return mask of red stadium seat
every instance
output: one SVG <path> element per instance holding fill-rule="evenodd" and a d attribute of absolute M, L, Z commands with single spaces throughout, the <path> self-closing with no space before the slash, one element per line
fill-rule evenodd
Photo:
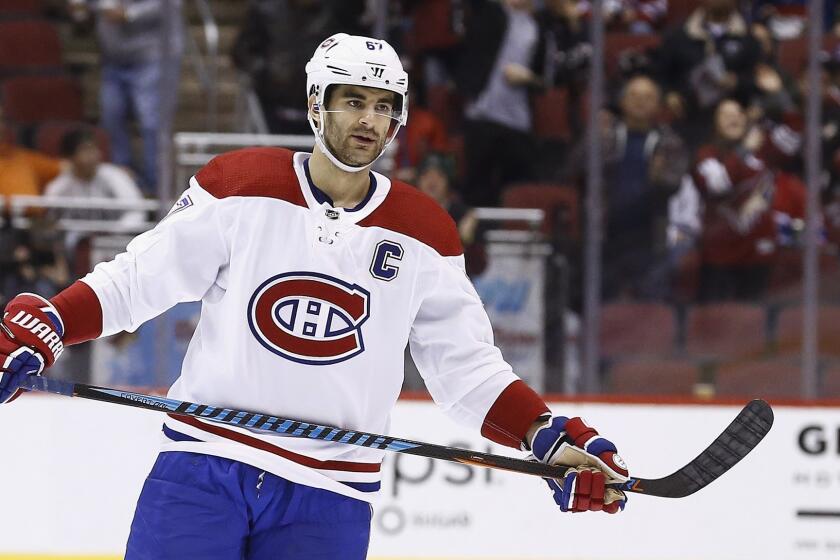
<path fill-rule="evenodd" d="M 807 67 L 808 53 L 808 39 L 807 34 L 797 38 L 779 42 L 777 54 L 777 59 L 780 66 L 783 69 L 793 77 L 799 76 Z M 821 47 L 823 51 L 831 52 L 838 44 L 838 39 L 830 36 L 824 36 Z"/>
<path fill-rule="evenodd" d="M 67 76 L 23 76 L 5 80 L 0 87 L 0 95 L 4 101 L 4 108 L 7 118 L 20 125 L 29 125 L 52 120 L 82 120 L 83 114 L 82 92 L 78 83 Z"/>
<path fill-rule="evenodd" d="M 672 353 L 675 347 L 677 328 L 677 322 L 674 309 L 668 305 L 657 303 L 629 302 L 616 302 L 603 305 L 601 319 L 600 345 L 602 354 L 609 357 L 620 356 L 663 356 Z"/>
<path fill-rule="evenodd" d="M 701 6 L 701 0 L 669 0 L 666 17 L 666 22 L 668 26 L 672 26 L 680 24 L 697 8 Z"/>
<path fill-rule="evenodd" d="M 801 298 L 802 274 L 802 253 L 799 249 L 791 248 L 781 248 L 778 252 L 776 259 L 773 265 L 768 285 L 768 295 L 770 299 L 777 302 Z"/>
<path fill-rule="evenodd" d="M 453 89 L 445 85 L 436 85 L 428 88 L 427 93 L 428 107 L 444 124 L 449 132 L 451 132 L 459 127 L 461 115 L 461 99 Z"/>
<path fill-rule="evenodd" d="M 53 122 L 47 122 L 39 125 L 36 131 L 34 145 L 35 149 L 43 153 L 56 157 L 62 157 L 61 150 L 61 144 L 62 140 L 67 133 L 80 128 L 84 128 L 91 129 L 95 136 L 96 143 L 103 153 L 103 157 L 108 161 L 110 152 L 109 147 L 109 139 L 107 134 L 102 128 L 94 127 L 84 122 L 64 121 L 55 121 Z"/>
<path fill-rule="evenodd" d="M 60 68 L 62 61 L 62 48 L 59 36 L 54 26 L 46 21 L 34 20 L 22 21 L 0 21 L 0 73 L 6 75 L 50 68 Z"/>
<path fill-rule="evenodd" d="M 699 251 L 695 250 L 689 250 L 678 257 L 676 261 L 671 283 L 673 299 L 680 303 L 690 303 L 696 301 L 699 289 L 699 280 L 701 265 L 701 259 Z"/>
<path fill-rule="evenodd" d="M 626 33 L 608 33 L 605 37 L 605 73 L 608 78 L 614 78 L 618 76 L 619 72 L 619 63 L 623 54 L 632 52 L 643 54 L 649 50 L 658 47 L 661 43 L 661 36 L 658 34 L 651 34 L 645 35 Z"/>
<path fill-rule="evenodd" d="M 607 371 L 607 381 L 606 392 L 616 394 L 661 395 L 677 395 L 690 396 L 694 394 L 698 378 L 699 368 L 694 362 L 683 360 L 631 360 L 615 362 Z"/>
<path fill-rule="evenodd" d="M 720 396 L 735 396 L 749 398 L 798 397 L 801 392 L 801 368 L 797 360 L 785 359 L 763 359 L 755 361 L 750 360 L 722 365 L 716 373 L 715 382 L 716 394 Z"/>
<path fill-rule="evenodd" d="M 782 354 L 800 354 L 802 345 L 803 317 L 803 308 L 799 306 L 794 306 L 783 309 L 779 315 L 774 343 L 777 351 Z M 840 305 L 821 305 L 818 309 L 818 323 L 819 351 L 821 355 L 833 357 L 840 357 Z"/>
<path fill-rule="evenodd" d="M 761 305 L 741 303 L 721 303 L 695 306 L 689 309 L 686 326 L 686 348 L 689 354 L 701 357 L 753 359 L 763 356 L 768 347 L 766 334 L 767 316 L 765 308 Z"/>
<path fill-rule="evenodd" d="M 774 262 L 768 288 L 768 294 L 771 300 L 778 302 L 792 302 L 801 301 L 802 294 L 803 268 L 803 253 L 800 249 L 790 248 L 783 248 L 779 251 L 776 261 Z M 840 300 L 840 260 L 837 255 L 822 253 L 819 256 L 819 295 L 822 300 L 835 301 Z"/>
<path fill-rule="evenodd" d="M 502 192 L 502 206 L 512 208 L 531 208 L 542 209 L 545 214 L 542 230 L 543 234 L 551 238 L 556 234 L 561 234 L 571 239 L 576 239 L 580 238 L 579 198 L 578 191 L 573 187 L 545 183 L 522 183 L 509 186 Z"/>
<path fill-rule="evenodd" d="M 822 255 L 820 261 L 820 268 L 819 277 L 820 283 L 819 292 L 820 298 L 824 301 L 829 301 L 835 303 L 840 302 L 840 258 L 836 255 Z"/>
<path fill-rule="evenodd" d="M 454 46 L 462 39 L 453 27 L 452 1 L 448 0 L 426 0 L 422 2 L 415 2 L 411 14 L 412 28 L 407 38 L 412 52 L 446 49 Z"/>
<path fill-rule="evenodd" d="M 0 0 L 0 18 L 6 17 L 33 16 L 39 16 L 43 14 L 44 10 L 44 4 L 43 0 Z"/>
<path fill-rule="evenodd" d="M 778 42 L 777 59 L 780 67 L 794 77 L 800 74 L 805 68 L 807 61 L 807 37 L 804 36 L 784 41 Z"/>
<path fill-rule="evenodd" d="M 534 132 L 538 138 L 546 140 L 560 140 L 566 142 L 571 141 L 571 129 L 569 121 L 568 107 L 569 103 L 567 88 L 552 88 L 534 97 Z"/>

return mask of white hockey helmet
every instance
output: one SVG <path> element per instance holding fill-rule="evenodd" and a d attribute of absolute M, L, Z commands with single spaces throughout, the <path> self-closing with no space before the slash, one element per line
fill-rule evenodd
<path fill-rule="evenodd" d="M 322 120 L 326 117 L 325 104 L 327 89 L 331 86 L 344 84 L 384 89 L 396 93 L 393 117 L 395 123 L 390 130 L 382 150 L 374 160 L 381 156 L 393 140 L 401 126 L 406 124 L 408 116 L 408 77 L 396 52 L 386 41 L 362 36 L 352 36 L 345 33 L 338 33 L 328 38 L 320 44 L 305 68 L 307 75 L 307 97 L 315 95 L 315 110 L 319 112 Z M 351 166 L 339 161 L 325 143 L 323 126 L 319 127 L 310 112 L 308 119 L 315 136 L 318 147 L 338 168 L 348 172 L 358 172 L 369 166 Z"/>

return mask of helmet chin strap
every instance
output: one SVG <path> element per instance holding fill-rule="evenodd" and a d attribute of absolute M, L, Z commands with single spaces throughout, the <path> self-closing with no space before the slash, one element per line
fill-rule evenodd
<path fill-rule="evenodd" d="M 378 155 L 369 163 L 363 166 L 352 166 L 341 162 L 327 145 L 322 131 L 324 127 L 319 128 L 310 113 L 307 118 L 315 136 L 315 140 L 318 147 L 336 167 L 346 172 L 353 173 L 357 173 L 367 169 L 377 160 L 382 156 L 391 142 L 395 137 L 400 125 L 398 124 L 392 135 L 391 139 L 386 142 Z M 325 112 L 321 112 L 321 118 L 325 119 Z"/>

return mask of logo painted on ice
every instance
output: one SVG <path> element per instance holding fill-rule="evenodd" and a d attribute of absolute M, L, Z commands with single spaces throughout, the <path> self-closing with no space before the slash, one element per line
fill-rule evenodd
<path fill-rule="evenodd" d="M 326 365 L 345 361 L 365 351 L 361 328 L 369 316 L 370 293 L 363 288 L 327 275 L 311 272 L 292 272 L 274 276 L 259 286 L 251 298 L 248 307 L 248 320 L 252 333 L 266 349 L 289 360 L 310 365 Z"/>

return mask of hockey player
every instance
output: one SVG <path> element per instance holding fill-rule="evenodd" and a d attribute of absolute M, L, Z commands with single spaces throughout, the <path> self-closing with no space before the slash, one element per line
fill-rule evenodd
<path fill-rule="evenodd" d="M 338 34 L 323 41 L 306 67 L 309 119 L 317 141 L 312 154 L 269 148 L 244 149 L 219 156 L 198 172 L 164 221 L 129 244 L 125 253 L 102 265 L 49 301 L 32 294 L 17 295 L 5 309 L 0 337 L 0 402 L 13 399 L 23 375 L 39 374 L 59 357 L 64 346 L 134 329 L 180 302 L 202 300 L 201 317 L 183 363 L 182 374 L 168 392 L 175 399 L 270 412 L 358 430 L 385 433 L 402 383 L 403 349 L 407 344 L 434 400 L 447 414 L 497 443 L 532 452 L 542 462 L 579 466 L 562 480 L 548 480 L 561 511 L 620 511 L 627 498 L 608 484 L 627 481 L 627 470 L 613 445 L 580 419 L 551 415 L 543 400 L 513 373 L 492 341 L 492 327 L 465 272 L 461 246 L 455 224 L 435 202 L 414 188 L 369 170 L 408 118 L 407 77 L 395 52 L 384 40 Z M 169 416 L 162 427 L 162 449 L 139 498 L 125 558 L 278 559 L 360 559 L 366 556 L 372 511 L 368 504 L 379 488 L 382 451 L 327 441 L 289 438 L 210 423 L 195 418 Z"/>

